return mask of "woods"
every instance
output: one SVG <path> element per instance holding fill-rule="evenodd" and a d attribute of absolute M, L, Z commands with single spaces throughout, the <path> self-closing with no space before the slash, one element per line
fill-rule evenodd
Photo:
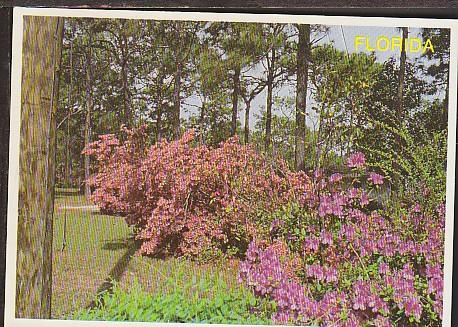
<path fill-rule="evenodd" d="M 367 36 L 357 36 L 358 27 L 300 24 L 71 18 L 66 19 L 32 18 L 25 21 L 21 157 L 21 173 L 17 316 L 176 322 L 265 323 L 352 326 L 440 326 L 442 317 L 449 71 L 450 29 L 397 27 L 385 28 L 385 39 L 401 40 L 401 46 L 390 51 L 357 51 L 362 39 L 376 38 L 378 29 L 366 26 Z M 411 36 L 434 45 L 434 51 L 407 52 L 406 43 Z M 90 296 L 91 304 L 61 303 L 68 294 L 67 286 L 82 292 L 83 303 Z M 177 273 L 181 276 L 156 286 L 150 281 Z M 54 311 L 50 311 L 51 283 L 57 287 Z M 136 304 L 124 306 L 116 304 L 118 299 L 134 299 Z M 79 270 L 81 281 L 71 281 L 70 269 Z M 82 266 L 77 265 L 82 253 L 91 253 Z M 165 307 L 149 305 L 163 301 L 178 304 Z M 222 278 L 214 267 L 229 267 Z M 174 284 L 184 277 L 183 292 Z M 182 264 L 198 271 L 182 272 Z M 51 248 L 62 239 L 60 252 Z M 24 299 L 31 288 L 36 296 Z M 92 280 L 102 283 L 98 288 L 90 285 Z M 101 280 L 99 271 L 109 276 Z M 115 254 L 125 248 L 122 257 Z"/>
<path fill-rule="evenodd" d="M 323 40 L 329 39 L 329 28 L 323 26 L 267 24 L 141 21 L 73 19 L 66 24 L 63 60 L 64 64 L 58 119 L 58 136 L 67 145 L 58 149 L 58 185 L 82 186 L 90 174 L 90 158 L 81 155 L 82 148 L 94 140 L 93 135 L 104 133 L 120 134 L 120 125 L 132 127 L 146 123 L 151 129 L 147 141 L 153 143 L 161 139 L 176 140 L 189 128 L 198 130 L 200 142 L 213 146 L 233 135 L 238 135 L 246 144 L 253 143 L 261 151 L 277 153 L 286 146 L 292 154 L 283 156 L 290 166 L 300 170 L 312 171 L 318 168 L 329 169 L 340 155 L 356 151 L 364 151 L 371 163 L 386 175 L 405 174 L 400 167 L 391 172 L 387 162 L 371 149 L 370 134 L 383 133 L 390 144 L 385 143 L 393 152 L 402 141 L 399 131 L 395 133 L 390 127 L 397 127 L 396 120 L 405 122 L 406 133 L 423 130 L 422 139 L 432 136 L 414 116 L 422 112 L 430 112 L 432 98 L 425 95 L 443 92 L 432 85 L 426 86 L 424 80 L 432 76 L 422 62 L 431 54 L 417 55 L 415 62 L 407 60 L 405 49 L 400 52 L 400 61 L 396 67 L 389 58 L 384 62 L 377 60 L 374 54 L 348 53 L 348 49 L 339 50 Z M 273 122 L 279 119 L 293 128 L 289 133 L 294 144 L 277 141 Z M 408 37 L 407 28 L 400 28 L 403 39 Z M 442 108 L 446 108 L 446 102 L 435 102 Z M 396 91 L 389 88 L 396 85 Z"/>

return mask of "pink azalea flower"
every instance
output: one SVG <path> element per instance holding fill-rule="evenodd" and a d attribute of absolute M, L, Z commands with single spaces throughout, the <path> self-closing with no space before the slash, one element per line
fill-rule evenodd
<path fill-rule="evenodd" d="M 422 312 L 422 307 L 420 302 L 418 298 L 413 296 L 407 299 L 404 305 L 405 310 L 406 314 L 410 316 L 411 315 L 417 318 L 419 320 Z"/>
<path fill-rule="evenodd" d="M 342 174 L 338 173 L 335 173 L 330 176 L 329 181 L 332 183 L 336 183 L 342 180 L 343 177 Z"/>
<path fill-rule="evenodd" d="M 350 168 L 360 168 L 364 167 L 365 163 L 365 158 L 364 154 L 360 152 L 356 152 L 356 153 L 351 154 L 347 161 L 347 166 Z"/>
<path fill-rule="evenodd" d="M 379 273 L 385 275 L 389 272 L 389 266 L 385 263 L 382 262 L 379 267 Z"/>
<path fill-rule="evenodd" d="M 382 175 L 372 172 L 370 172 L 368 180 L 370 181 L 375 185 L 382 185 L 384 181 L 383 182 L 384 177 Z"/>
<path fill-rule="evenodd" d="M 364 206 L 369 204 L 369 199 L 368 195 L 364 192 L 361 195 L 360 202 L 361 206 Z"/>

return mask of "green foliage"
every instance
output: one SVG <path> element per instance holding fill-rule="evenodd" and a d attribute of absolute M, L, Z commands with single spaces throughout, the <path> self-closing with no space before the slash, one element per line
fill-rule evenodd
<path fill-rule="evenodd" d="M 432 210 L 436 204 L 445 201 L 446 191 L 446 173 L 447 151 L 447 135 L 446 131 L 440 131 L 433 134 L 430 139 L 426 138 L 425 144 L 418 145 L 412 143 L 412 139 L 409 138 L 408 155 L 402 158 L 404 165 L 408 170 L 408 174 L 405 178 L 405 191 L 411 199 L 424 205 Z M 418 192 L 419 188 L 423 192 Z"/>
<path fill-rule="evenodd" d="M 447 147 L 447 132 L 444 130 L 430 134 L 422 132 L 422 143 L 416 140 L 407 127 L 402 126 L 396 128 L 387 123 L 374 121 L 372 123 L 385 133 L 400 141 L 401 147 L 392 147 L 382 150 L 372 147 L 362 147 L 368 158 L 369 165 L 384 173 L 387 176 L 391 178 L 392 183 L 398 192 L 397 196 L 406 200 L 413 202 L 420 203 L 433 210 L 437 203 L 443 202 L 445 199 Z"/>
<path fill-rule="evenodd" d="M 383 68 L 374 80 L 374 83 L 366 96 L 362 99 L 362 105 L 364 109 L 358 116 L 358 126 L 361 130 L 356 136 L 354 144 L 355 148 L 367 147 L 384 152 L 393 150 L 398 151 L 401 145 L 395 133 L 387 129 L 400 129 L 402 124 L 411 131 L 421 131 L 424 120 L 419 118 L 419 113 L 428 111 L 432 109 L 423 97 L 431 90 L 426 81 L 421 78 L 415 63 L 407 62 L 405 74 L 402 117 L 397 111 L 398 101 L 396 96 L 398 88 L 399 74 L 399 68 L 393 58 L 384 63 Z"/>
<path fill-rule="evenodd" d="M 204 323 L 237 324 L 271 324 L 266 314 L 256 309 L 261 305 L 268 309 L 270 303 L 263 303 L 248 290 L 241 287 L 237 289 L 228 289 L 224 282 L 207 278 L 191 281 L 177 288 L 175 279 L 168 278 L 167 283 L 174 291 L 170 293 L 162 293 L 150 294 L 144 291 L 139 283 L 135 282 L 128 291 L 123 290 L 118 284 L 114 283 L 112 293 L 105 292 L 100 295 L 97 301 L 98 307 L 76 313 L 73 319 L 85 320 L 126 321 L 161 322 Z"/>
<path fill-rule="evenodd" d="M 364 112 L 368 109 L 364 99 L 370 96 L 383 66 L 377 62 L 374 54 L 368 55 L 364 53 L 349 54 L 337 49 L 331 45 L 323 45 L 315 48 L 312 52 L 312 60 L 310 80 L 314 90 L 312 93 L 315 103 L 311 110 L 318 116 L 316 135 L 313 145 L 315 149 L 313 154 L 315 163 L 313 167 L 322 167 L 332 154 L 336 152 L 348 152 L 357 138 L 361 136 L 361 127 L 364 122 Z"/>
<path fill-rule="evenodd" d="M 429 65 L 423 68 L 429 76 L 433 77 L 437 86 L 448 89 L 449 70 L 450 50 L 450 29 L 432 28 L 425 28 L 422 32 L 422 37 L 425 39 L 430 39 L 435 48 L 435 52 L 428 51 L 422 55 L 430 61 Z"/>

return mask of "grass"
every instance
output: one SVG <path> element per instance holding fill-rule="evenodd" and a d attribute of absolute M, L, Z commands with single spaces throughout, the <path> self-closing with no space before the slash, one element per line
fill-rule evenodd
<path fill-rule="evenodd" d="M 53 271 L 52 317 L 56 319 L 68 319 L 76 312 L 94 305 L 94 299 L 98 293 L 111 288 L 111 280 L 116 281 L 120 288 L 128 290 L 137 280 L 142 286 L 144 290 L 152 294 L 157 293 L 166 294 L 194 280 L 209 278 L 223 281 L 231 290 L 239 287 L 236 281 L 237 262 L 222 261 L 204 265 L 178 258 L 157 259 L 136 255 L 137 246 L 132 239 L 131 230 L 122 218 L 99 214 L 97 209 L 74 189 L 57 189 L 54 210 Z M 62 249 L 65 221 L 66 219 L 66 246 Z M 174 286 L 165 281 L 174 279 Z"/>

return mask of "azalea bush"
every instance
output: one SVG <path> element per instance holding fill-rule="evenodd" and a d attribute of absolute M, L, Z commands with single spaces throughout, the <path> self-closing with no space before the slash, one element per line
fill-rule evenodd
<path fill-rule="evenodd" d="M 228 139 L 215 148 L 197 144 L 192 131 L 185 133 L 181 139 L 170 142 L 163 141 L 149 147 L 144 144 L 146 130 L 141 129 L 125 130 L 122 140 L 112 135 L 104 135 L 85 150 L 87 154 L 95 155 L 99 169 L 89 182 L 94 189 L 93 200 L 105 212 L 121 215 L 135 228 L 136 238 L 142 241 L 140 252 L 144 254 L 170 254 L 201 259 L 207 259 L 225 255 L 244 258 L 239 270 L 239 281 L 250 288 L 262 303 L 273 303 L 267 311 L 254 305 L 252 309 L 267 314 L 275 323 L 329 326 L 440 326 L 442 318 L 443 266 L 445 215 L 444 203 L 435 199 L 416 202 L 411 198 L 379 201 L 387 178 L 367 168 L 363 153 L 354 153 L 347 158 L 347 167 L 340 172 L 328 175 L 318 170 L 309 178 L 304 172 L 291 172 L 284 162 L 270 160 L 250 147 L 239 144 L 237 138 Z"/>
<path fill-rule="evenodd" d="M 239 145 L 237 138 L 229 139 L 215 148 L 194 144 L 194 131 L 186 132 L 181 139 L 171 142 L 164 141 L 149 147 L 144 146 L 145 127 L 134 130 L 124 129 L 124 141 L 120 140 L 113 135 L 104 135 L 86 148 L 85 153 L 95 156 L 98 163 L 98 172 L 88 181 L 95 190 L 91 199 L 105 212 L 124 216 L 128 224 L 135 227 L 137 239 L 142 240 L 140 252 L 144 254 L 165 253 L 203 258 L 207 258 L 224 253 L 233 254 L 244 253 L 250 241 L 258 233 L 255 222 L 257 212 L 271 212 L 292 199 L 305 203 L 311 183 L 305 173 L 294 173 L 288 170 L 286 164 L 278 161 L 274 164 L 250 147 Z"/>
<path fill-rule="evenodd" d="M 343 184 L 343 174 L 334 174 L 328 177 L 319 172 L 315 173 L 311 197 L 305 205 L 293 202 L 289 203 L 273 214 L 266 214 L 262 219 L 265 227 L 270 221 L 270 239 L 262 238 L 255 239 L 248 248 L 245 262 L 240 265 L 239 280 L 251 287 L 258 296 L 273 300 L 277 303 L 277 309 L 272 318 L 277 323 L 311 324 L 325 326 L 440 326 L 442 317 L 443 265 L 445 211 L 443 203 L 438 204 L 433 212 L 425 212 L 420 204 L 406 206 L 401 203 L 385 208 L 378 208 L 372 205 L 372 195 L 384 182 L 384 176 L 366 170 L 364 156 L 359 152 L 348 157 L 348 176 L 353 182 Z"/>

